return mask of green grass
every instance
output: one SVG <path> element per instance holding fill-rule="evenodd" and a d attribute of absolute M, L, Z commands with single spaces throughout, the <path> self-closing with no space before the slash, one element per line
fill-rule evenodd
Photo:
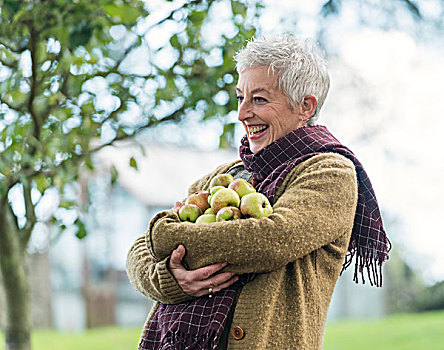
<path fill-rule="evenodd" d="M 328 324 L 325 335 L 324 350 L 417 350 L 421 349 L 434 350 L 444 350 L 444 311 L 417 314 L 401 314 L 374 321 L 348 321 L 332 322 Z M 90 330 L 79 333 L 62 333 L 52 330 L 38 330 L 34 332 L 32 338 L 33 350 L 136 350 L 140 332 L 140 328 L 103 328 Z M 0 350 L 4 350 L 4 337 L 0 332 Z"/>
<path fill-rule="evenodd" d="M 84 332 L 76 333 L 68 333 L 58 332 L 54 330 L 37 330 L 33 332 L 31 340 L 33 350 L 136 350 L 139 338 L 141 332 L 141 328 L 123 328 L 112 327 L 106 328 L 91 329 Z M 4 338 L 2 333 L 0 333 L 0 350 L 5 350 Z"/>
<path fill-rule="evenodd" d="M 403 314 L 391 316 L 378 321 L 343 321 L 329 324 L 326 329 L 324 345 L 324 350 L 417 350 L 421 349 L 434 350 L 444 350 L 444 311 L 416 314 Z"/>

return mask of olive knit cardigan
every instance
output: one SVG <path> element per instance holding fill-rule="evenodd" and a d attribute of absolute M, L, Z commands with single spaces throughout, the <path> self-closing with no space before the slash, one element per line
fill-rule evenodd
<path fill-rule="evenodd" d="M 332 153 L 324 153 L 313 157 L 297 165 L 286 177 L 276 193 L 273 205 L 273 214 L 266 218 L 258 219 L 247 219 L 198 225 L 180 221 L 176 213 L 170 210 L 161 212 L 153 218 L 145 235 L 137 239 L 128 254 L 127 271 L 130 280 L 137 290 L 149 298 L 164 303 L 179 303 L 193 298 L 183 292 L 167 268 L 170 254 L 180 243 L 187 248 L 185 263 L 192 269 L 218 262 L 229 262 L 225 270 L 240 273 L 256 273 L 255 278 L 244 286 L 237 302 L 231 328 L 240 327 L 243 331 L 243 339 L 236 339 L 230 335 L 227 349 L 259 350 L 266 349 L 305 349 L 309 350 L 322 349 L 323 337 L 328 308 L 350 239 L 357 202 L 357 183 L 355 169 L 351 161 L 340 155 Z M 241 162 L 237 161 L 220 167 L 191 186 L 189 193 L 199 190 L 208 190 L 210 181 L 216 174 L 227 172 Z M 150 258 L 150 254 L 160 261 L 155 263 Z M 156 309 L 156 304 L 148 317 L 148 321 Z"/>

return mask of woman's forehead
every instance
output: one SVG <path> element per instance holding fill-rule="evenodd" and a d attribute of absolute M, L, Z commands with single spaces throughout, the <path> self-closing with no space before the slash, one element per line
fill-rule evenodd
<path fill-rule="evenodd" d="M 262 92 L 267 91 L 271 93 L 277 89 L 277 78 L 275 74 L 270 70 L 266 67 L 261 66 L 259 67 L 252 67 L 244 69 L 239 75 L 238 83 L 236 89 L 237 90 L 242 91 L 246 89 L 252 92 Z"/>

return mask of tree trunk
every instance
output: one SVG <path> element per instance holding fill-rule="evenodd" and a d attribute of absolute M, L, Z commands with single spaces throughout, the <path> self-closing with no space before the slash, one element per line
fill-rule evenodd
<path fill-rule="evenodd" d="M 27 278 L 25 266 L 25 261 L 26 247 L 21 246 L 18 232 L 15 231 L 8 221 L 8 215 L 9 211 L 7 198 L 2 197 L 0 201 L 0 267 L 3 278 L 3 283 L 6 299 L 6 321 L 5 328 L 6 350 L 31 350 L 30 338 L 32 317 L 31 316 L 31 306 L 29 284 Z"/>

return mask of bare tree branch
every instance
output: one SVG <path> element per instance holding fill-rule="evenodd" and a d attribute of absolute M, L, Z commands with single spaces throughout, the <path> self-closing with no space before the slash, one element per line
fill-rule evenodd
<path fill-rule="evenodd" d="M 20 230 L 20 228 L 18 224 L 18 220 L 14 212 L 13 211 L 12 207 L 10 203 L 6 204 L 10 213 L 10 215 L 13 219 L 9 221 L 12 221 L 14 225 L 14 227 L 17 231 L 18 233 Z"/>
<path fill-rule="evenodd" d="M 14 53 L 19 54 L 23 53 L 27 48 L 27 46 L 26 46 L 19 48 L 15 48 L 11 47 L 11 46 L 1 39 L 0 40 L 0 45 L 4 46 L 6 48 Z"/>
<path fill-rule="evenodd" d="M 113 145 L 115 142 L 130 139 L 136 136 L 142 131 L 148 128 L 158 125 L 167 121 L 177 120 L 180 115 L 183 115 L 184 111 L 184 107 L 182 107 L 177 110 L 171 114 L 163 118 L 159 119 L 152 119 L 146 124 L 138 128 L 131 134 L 127 134 L 121 135 L 108 142 L 96 147 L 90 151 L 91 154 L 96 152 L 105 147 Z"/>
<path fill-rule="evenodd" d="M 410 12 L 417 18 L 415 19 L 422 19 L 422 15 L 417 5 L 413 2 L 409 0 L 400 0 L 405 3 Z"/>
<path fill-rule="evenodd" d="M 37 217 L 36 217 L 34 204 L 32 203 L 31 192 L 31 184 L 25 180 L 23 183 L 23 192 L 25 204 L 26 212 L 26 217 L 27 221 L 23 229 L 19 231 L 22 233 L 20 239 L 22 247 L 26 247 L 31 235 L 33 229 L 37 221 Z"/>
<path fill-rule="evenodd" d="M 34 136 L 39 142 L 41 133 L 42 123 L 39 117 L 34 109 L 34 101 L 37 91 L 37 57 L 37 46 L 38 40 L 37 36 L 38 34 L 31 25 L 30 29 L 30 44 L 29 48 L 31 57 L 31 78 L 30 89 L 28 101 L 28 110 L 34 123 Z"/>
<path fill-rule="evenodd" d="M 17 112 L 24 113 L 26 113 L 24 106 L 26 105 L 22 104 L 17 106 L 14 106 L 8 102 L 0 98 L 0 104 L 5 104 L 8 108 Z"/>
<path fill-rule="evenodd" d="M 17 61 L 13 62 L 16 64 L 12 64 L 7 62 L 1 58 L 0 59 L 0 64 L 11 69 L 16 69 L 17 67 Z"/>

